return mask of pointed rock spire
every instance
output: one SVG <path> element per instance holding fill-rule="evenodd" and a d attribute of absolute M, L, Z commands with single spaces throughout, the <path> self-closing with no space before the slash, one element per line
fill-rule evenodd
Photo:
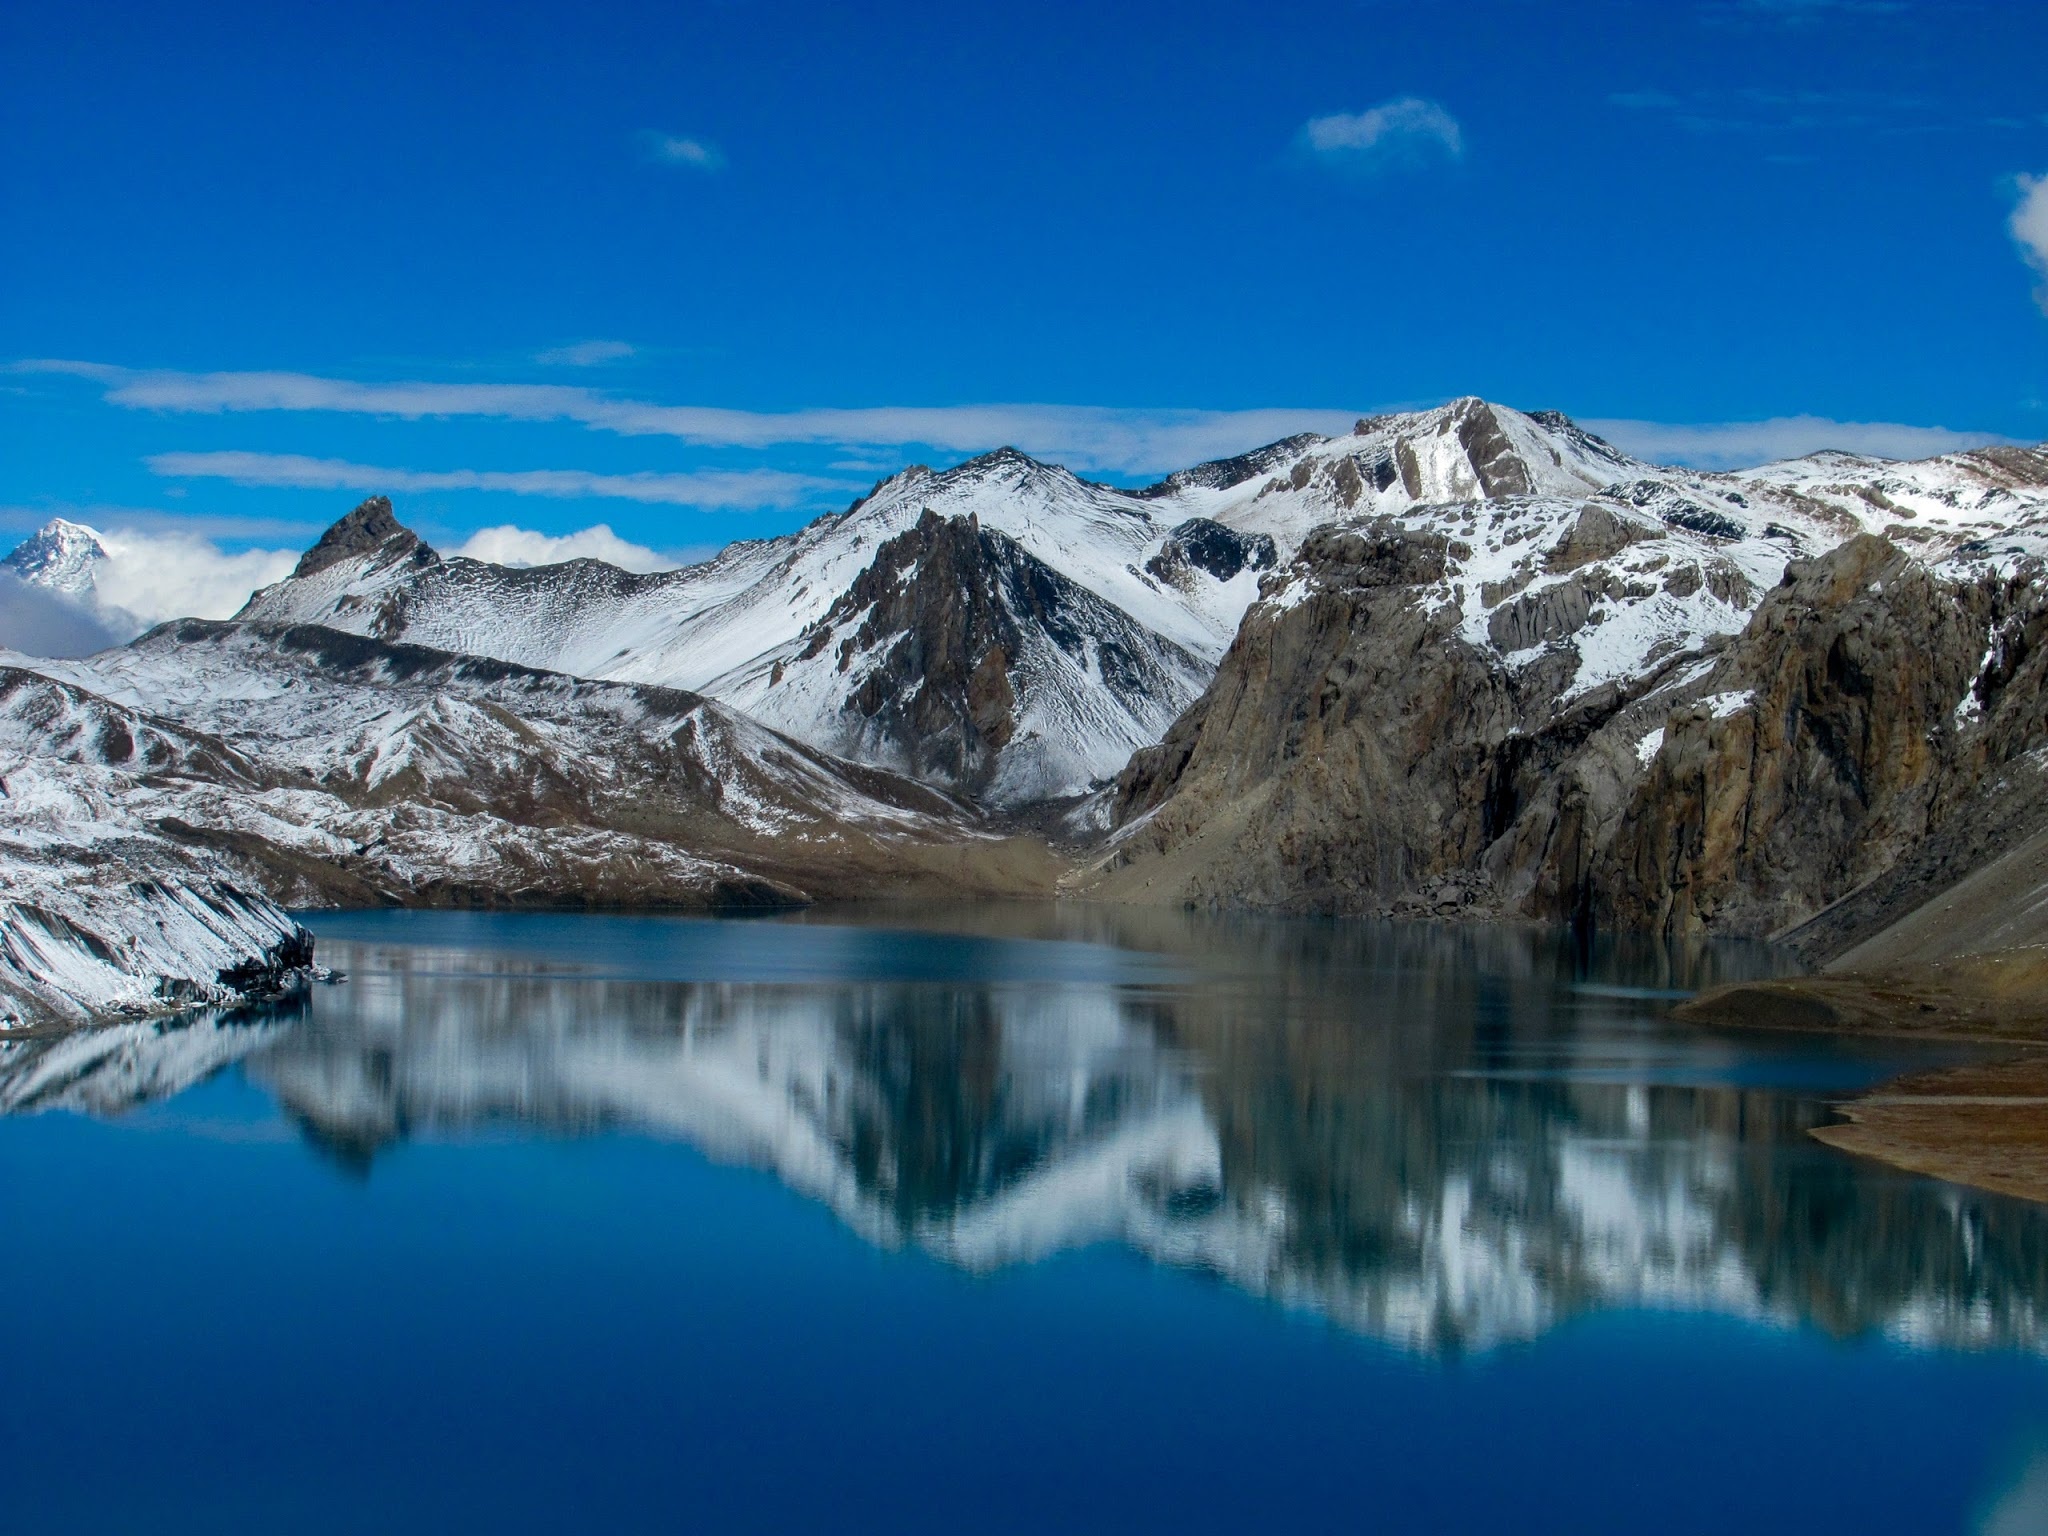
<path fill-rule="evenodd" d="M 390 499 L 383 496 L 371 496 L 326 530 L 317 542 L 306 551 L 292 573 L 293 580 L 308 577 L 340 561 L 397 544 L 391 553 L 401 557 L 410 553 L 423 564 L 438 558 L 434 551 L 396 519 Z"/>

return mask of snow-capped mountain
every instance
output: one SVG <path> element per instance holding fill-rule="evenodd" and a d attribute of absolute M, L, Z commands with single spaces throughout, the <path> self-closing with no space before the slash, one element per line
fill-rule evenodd
<path fill-rule="evenodd" d="M 251 886 L 300 903 L 560 901 L 606 905 L 720 905 L 797 902 L 862 881 L 916 883 L 922 856 L 938 847 L 952 863 L 997 845 L 964 807 L 916 783 L 830 759 L 687 691 L 588 680 L 320 629 L 185 621 L 81 662 L 47 662 L 16 677 L 15 709 L 0 718 L 8 746 L 23 756 L 0 817 L 24 836 L 72 827 L 151 825 L 233 861 Z"/>
<path fill-rule="evenodd" d="M 924 889 L 1042 890 L 1059 865 L 1047 848 L 994 838 L 979 815 L 1062 805 L 1069 833 L 1114 813 L 1119 840 L 1083 883 L 1134 899 L 1367 906 L 1441 875 L 1464 878 L 1505 826 L 1554 863 L 1553 774 L 1568 753 L 1613 794 L 1634 794 L 1665 737 L 1649 716 L 1690 702 L 1790 568 L 1871 533 L 1918 568 L 2026 582 L 2048 551 L 2048 452 L 1995 448 L 1907 464 L 1835 454 L 1720 475 L 1639 463 L 1553 413 L 1524 414 L 1468 398 L 1429 412 L 1369 419 L 1341 438 L 1297 437 L 1122 491 L 1003 449 L 942 472 L 912 466 L 852 506 L 781 539 L 737 544 L 698 567 L 643 576 L 590 559 L 521 570 L 437 554 L 375 498 L 340 520 L 232 624 L 177 623 L 83 663 L 24 660 L 1 819 L 26 849 L 75 824 L 101 847 L 132 834 L 166 870 L 192 849 L 194 890 L 219 879 L 284 900 L 711 902 Z M 26 580 L 85 591 L 108 548 L 89 528 L 55 523 L 10 557 Z M 1389 807 L 1413 815 L 1429 869 L 1375 840 Z M 1542 900 L 1549 866 L 1531 853 L 1510 865 Z M 1398 757 L 1398 783 L 1348 807 Z"/>
<path fill-rule="evenodd" d="M 51 520 L 11 552 L 0 563 L 25 582 L 79 598 L 89 597 L 95 588 L 94 569 L 110 557 L 102 536 L 96 529 L 60 518 Z"/>
<path fill-rule="evenodd" d="M 1075 793 L 1108 776 L 1198 694 L 1259 579 L 1254 560 L 1240 560 L 1227 580 L 1186 559 L 1168 567 L 1174 527 L 1145 502 L 1006 452 L 939 475 L 917 468 L 886 482 L 864 503 L 782 540 L 736 545 L 706 564 L 675 572 L 636 576 L 594 561 L 516 570 L 436 554 L 392 521 L 388 503 L 368 502 L 334 538 L 341 557 L 319 561 L 254 596 L 240 617 L 261 622 L 308 622 L 597 677 L 702 691 L 814 746 L 974 792 L 999 807 Z M 921 728 L 943 717 L 947 742 L 937 745 Z"/>
<path fill-rule="evenodd" d="M 518 571 L 435 555 L 395 521 L 387 502 L 367 502 L 287 581 L 255 595 L 241 617 L 268 622 L 313 622 L 593 676 L 694 688 L 823 749 L 928 777 L 1004 808 L 1080 793 L 1107 779 L 1199 694 L 1267 573 L 1314 526 L 1346 511 L 1546 491 L 1583 494 L 1614 481 L 1630 462 L 1568 424 L 1465 401 L 1438 411 L 1364 422 L 1350 439 L 1298 438 L 1186 471 L 1142 491 L 1118 491 L 1004 449 L 939 473 L 914 465 L 848 509 L 779 540 L 735 545 L 703 566 L 639 577 L 590 561 Z M 970 522 L 977 537 L 949 539 L 944 524 Z"/>
<path fill-rule="evenodd" d="M 1824 551 L 1851 534 L 1901 524 L 1934 555 L 1994 536 L 2031 549 L 2048 539 L 2048 499 L 2012 449 L 1956 454 L 1915 466 L 1836 455 L 1734 475 L 1644 465 L 1552 412 L 1529 415 L 1468 398 L 1432 411 L 1364 420 L 1345 438 L 1299 437 L 1179 473 L 1137 492 L 1104 487 L 1006 449 L 941 472 L 912 466 L 852 506 L 781 539 L 737 544 L 699 567 L 639 576 L 593 561 L 515 570 L 435 554 L 375 499 L 342 521 L 288 580 L 254 595 L 241 617 L 262 622 L 309 622 L 568 672 L 698 690 L 816 747 L 923 777 L 1005 809 L 1082 793 L 1104 782 L 1198 697 L 1268 575 L 1320 525 L 1385 515 L 1448 531 L 1463 549 L 1455 585 L 1468 629 L 1518 653 L 1573 632 L 1586 686 L 1641 666 L 1655 649 L 1737 630 L 1790 558 Z M 1671 540 L 1617 566 L 1563 555 L 1531 564 L 1584 515 L 1586 539 Z"/>
<path fill-rule="evenodd" d="M 1123 774 L 1111 847 L 1073 884 L 1097 897 L 1358 912 L 1490 913 L 1682 934 L 1777 934 L 1862 891 L 1867 918 L 1929 894 L 2038 821 L 2044 676 L 2035 637 L 2048 611 L 2048 451 L 1988 448 L 1907 465 L 1831 454 L 1735 475 L 1623 467 L 1627 476 L 1591 495 L 1531 494 L 1352 515 L 1317 528 L 1261 592 L 1208 692 Z"/>

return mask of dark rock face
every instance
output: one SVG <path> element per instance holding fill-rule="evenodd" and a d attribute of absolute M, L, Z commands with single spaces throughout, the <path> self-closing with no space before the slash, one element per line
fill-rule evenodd
<path fill-rule="evenodd" d="M 1125 856 L 1173 852 L 1198 841 L 1200 862 L 1185 875 L 1185 898 L 1200 906 L 1249 905 L 1346 912 L 1380 910 L 1428 879 L 1474 865 L 1488 840 L 1486 785 L 1495 750 L 1522 718 L 1516 687 L 1507 674 L 1454 635 L 1455 616 L 1428 613 L 1414 599 L 1414 586 L 1438 580 L 1446 567 L 1447 539 L 1382 523 L 1320 530 L 1304 545 L 1300 562 L 1318 573 L 1308 598 L 1285 608 L 1263 605 L 1250 613 L 1208 694 L 1174 725 L 1161 745 L 1137 754 L 1119 781 L 1113 818 L 1120 824 L 1153 813 Z"/>
<path fill-rule="evenodd" d="M 1206 518 L 1192 518 L 1176 526 L 1170 538 L 1147 564 L 1147 571 L 1164 581 L 1177 582 L 1189 570 L 1199 570 L 1220 581 L 1229 581 L 1248 568 L 1259 572 L 1271 569 L 1277 562 L 1277 546 L 1269 534 L 1246 534 Z"/>
<path fill-rule="evenodd" d="M 218 972 L 217 983 L 253 1001 L 275 998 L 304 983 L 314 964 L 315 942 L 313 934 L 301 925 L 295 925 L 292 931 L 262 953 Z M 222 886 L 222 891 L 230 897 L 246 902 L 247 898 L 231 887 Z"/>
<path fill-rule="evenodd" d="M 1313 433 L 1304 433 L 1269 444 L 1244 454 L 1207 462 L 1174 473 L 1162 481 L 1131 493 L 1142 498 L 1155 499 L 1193 488 L 1226 489 L 1246 482 L 1265 472 L 1274 465 L 1295 456 L 1324 439 Z"/>
<path fill-rule="evenodd" d="M 1667 929 L 1762 934 L 1805 921 L 1846 896 L 1855 897 L 1811 938 L 1816 953 L 1845 947 L 1891 914 L 1960 877 L 2048 818 L 2037 751 L 2048 736 L 2048 596 L 2036 571 L 1945 580 L 1877 537 L 1863 535 L 1821 559 L 1795 563 L 1721 663 L 1710 687 L 1748 692 L 1751 706 L 1724 714 L 1700 708 L 1673 713 L 1657 756 L 1591 872 L 1595 907 L 1609 922 Z"/>
<path fill-rule="evenodd" d="M 378 495 L 367 499 L 325 531 L 319 540 L 303 554 L 292 574 L 294 579 L 308 577 L 343 560 L 380 550 L 389 543 L 394 558 L 414 557 L 416 563 L 427 564 L 439 559 L 433 550 L 396 519 L 390 499 Z"/>
<path fill-rule="evenodd" d="M 1060 665 L 1094 674 L 1115 699 L 1144 700 L 1162 690 L 1157 651 L 1167 643 L 1140 632 L 1126 616 L 1033 557 L 1017 543 L 969 518 L 945 518 L 927 509 L 915 527 L 881 545 L 874 559 L 808 633 L 799 660 L 835 653 L 839 670 L 856 678 L 845 704 L 869 748 L 885 744 L 914 777 L 975 793 L 986 787 L 999 770 L 1001 755 L 1019 736 L 1025 693 L 1035 678 Z"/>
<path fill-rule="evenodd" d="M 1461 412 L 1457 425 L 1457 435 L 1489 499 L 1529 493 L 1533 489 L 1527 471 L 1490 405 L 1474 400 L 1469 408 Z"/>
<path fill-rule="evenodd" d="M 1587 503 L 1567 532 L 1546 555 L 1545 568 L 1552 572 L 1568 572 L 1592 562 L 1611 558 L 1632 544 L 1651 540 L 1657 536 L 1654 530 L 1624 520 L 1609 508 L 1596 503 Z"/>
<path fill-rule="evenodd" d="M 1324 529 L 1305 545 L 1292 575 L 1311 578 L 1305 598 L 1254 607 L 1209 692 L 1121 776 L 1113 819 L 1127 829 L 1099 872 L 1102 893 L 1314 911 L 1501 913 L 1671 934 L 1768 935 L 1811 920 L 1811 953 L 1836 953 L 2048 822 L 2043 763 L 2048 752 L 2048 588 L 2038 570 L 1960 577 L 1932 571 L 1880 537 L 1858 536 L 1822 558 L 1794 563 L 1742 632 L 1715 652 L 1671 655 L 1642 678 L 1571 694 L 1549 651 L 1511 669 L 1499 654 L 1567 632 L 1600 593 L 1570 580 L 1494 610 L 1491 652 L 1457 633 L 1455 611 L 1425 600 L 1445 566 L 1445 541 L 1388 525 Z M 1597 520 L 1577 526 L 1552 556 L 1563 564 L 1620 536 Z"/>
<path fill-rule="evenodd" d="M 943 519 L 928 510 L 914 529 L 887 542 L 813 630 L 806 644 L 822 650 L 836 629 L 859 620 L 838 644 L 839 669 L 846 672 L 857 656 L 886 643 L 886 651 L 849 699 L 849 708 L 906 743 L 919 774 L 934 773 L 956 784 L 980 776 L 1014 729 L 1007 665 L 1022 643 L 1015 619 L 998 597 L 990 578 L 1001 561 L 995 541 L 974 523 Z M 1033 584 L 1025 580 L 1020 594 L 1029 603 Z"/>

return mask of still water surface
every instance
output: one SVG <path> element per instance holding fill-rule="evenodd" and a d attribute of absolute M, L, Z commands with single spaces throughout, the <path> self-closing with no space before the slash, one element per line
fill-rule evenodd
<path fill-rule="evenodd" d="M 873 911 L 766 921 L 404 913 L 316 916 L 323 958 L 349 975 L 289 1008 L 0 1045 L 1 1529 L 88 1531 L 1164 1530 L 2005 1533 L 2048 1530 L 2048 1212 L 1885 1170 L 1808 1140 L 1833 1100 L 1931 1058 L 1900 1047 L 1689 1031 L 1663 1020 L 1673 994 L 1771 963 L 1756 951 L 1580 950 L 1531 930 L 1253 921 L 1041 908 Z"/>

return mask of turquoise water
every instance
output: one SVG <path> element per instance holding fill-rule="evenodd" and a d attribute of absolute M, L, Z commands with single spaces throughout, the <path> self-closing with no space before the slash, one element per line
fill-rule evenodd
<path fill-rule="evenodd" d="M 1770 963 L 1755 951 L 1579 950 L 1535 931 L 1200 919 L 1079 909 L 877 910 L 761 921 L 411 913 L 320 915 L 321 955 L 348 975 L 289 1008 L 0 1045 L 1 1528 L 12 1531 L 710 1530 L 2021 1531 L 2048 1529 L 2048 1213 L 1846 1159 L 1804 1136 L 1838 1098 L 1930 1057 L 1894 1047 L 1690 1031 L 1663 1020 L 1671 995 Z"/>

